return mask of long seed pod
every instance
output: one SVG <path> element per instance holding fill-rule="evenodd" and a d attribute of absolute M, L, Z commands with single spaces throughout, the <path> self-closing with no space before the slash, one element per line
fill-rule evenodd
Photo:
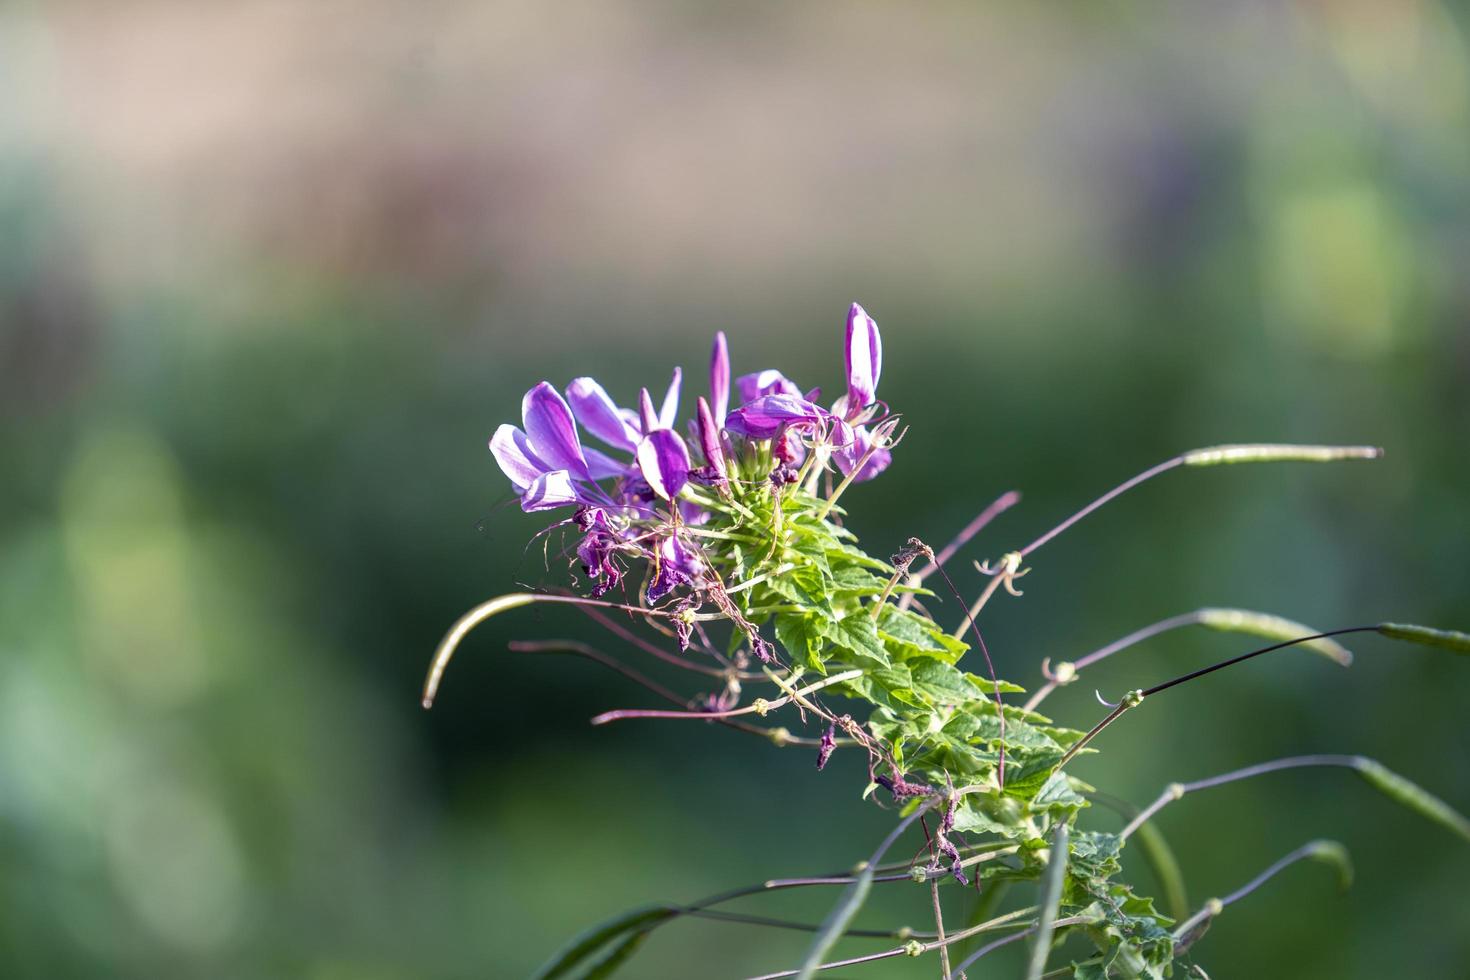
<path fill-rule="evenodd" d="M 1043 881 L 1040 905 L 1040 914 L 1026 973 L 1027 980 L 1039 980 L 1044 971 L 1052 943 L 1058 908 L 1061 901 L 1066 875 L 1068 852 L 1068 825 L 1060 821 L 1055 828 L 1054 839 L 1045 876 Z"/>

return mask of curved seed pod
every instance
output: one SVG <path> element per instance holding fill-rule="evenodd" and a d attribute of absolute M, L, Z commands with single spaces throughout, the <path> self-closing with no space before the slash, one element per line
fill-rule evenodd
<path fill-rule="evenodd" d="M 1247 610 L 1230 608 L 1205 608 L 1198 611 L 1200 625 L 1220 631 L 1240 633 L 1281 641 L 1321 632 L 1311 627 L 1279 616 Z M 1320 637 L 1312 640 L 1303 641 L 1300 645 L 1323 655 L 1343 666 L 1350 666 L 1354 655 L 1341 644 L 1329 637 Z"/>
<path fill-rule="evenodd" d="M 1439 647 L 1452 650 L 1456 652 L 1470 654 L 1470 634 L 1449 630 L 1441 630 L 1412 624 L 1384 623 L 1377 627 L 1378 632 L 1386 637 L 1426 645 Z"/>
<path fill-rule="evenodd" d="M 532 980 L 552 980 L 567 974 L 609 943 L 619 939 L 623 940 L 594 968 L 606 976 L 631 953 L 653 927 L 678 914 L 677 910 L 664 906 L 651 906 L 636 909 L 593 927 L 576 937 L 533 975 Z"/>
<path fill-rule="evenodd" d="M 1344 845 L 1336 841 L 1322 838 L 1307 845 L 1305 856 L 1319 862 L 1332 865 L 1338 871 L 1338 883 L 1340 891 L 1345 891 L 1351 887 L 1354 876 L 1354 870 L 1350 854 Z"/>
<path fill-rule="evenodd" d="M 1470 820 L 1445 802 L 1406 778 L 1397 774 L 1374 760 L 1360 757 L 1354 767 L 1363 779 L 1392 800 L 1442 826 L 1470 842 Z"/>
<path fill-rule="evenodd" d="M 1201 466 L 1256 462 L 1278 462 L 1285 461 L 1326 462 L 1351 459 L 1376 459 L 1385 455 L 1381 447 L 1274 444 L 1228 444 L 1192 450 L 1180 455 L 1184 465 Z"/>
<path fill-rule="evenodd" d="M 1058 908 L 1062 898 L 1065 881 L 1068 852 L 1068 825 L 1060 822 L 1056 825 L 1053 843 L 1042 888 L 1039 919 L 1029 958 L 1026 976 L 1027 980 L 1039 980 L 1043 973 L 1052 944 Z"/>
<path fill-rule="evenodd" d="M 437 647 L 424 685 L 422 703 L 425 708 L 431 707 L 444 672 L 456 648 L 466 635 L 483 621 L 499 613 L 537 601 L 539 597 L 526 593 L 512 593 L 493 598 L 475 608 L 456 621 Z"/>

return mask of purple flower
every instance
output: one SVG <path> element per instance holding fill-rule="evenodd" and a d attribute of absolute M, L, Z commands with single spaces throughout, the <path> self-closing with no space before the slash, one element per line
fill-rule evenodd
<path fill-rule="evenodd" d="M 794 392 L 761 395 L 727 415 L 726 430 L 753 439 L 770 439 L 789 426 L 816 428 L 829 416 L 827 412 Z"/>
<path fill-rule="evenodd" d="M 852 427 L 853 438 L 848 445 L 833 449 L 832 458 L 844 475 L 850 475 L 857 471 L 854 481 L 860 482 L 872 479 L 886 470 L 892 460 L 891 452 L 885 448 L 878 448 L 868 455 L 874 439 L 874 434 L 865 425 L 857 425 Z"/>
<path fill-rule="evenodd" d="M 639 428 L 630 421 L 630 414 L 618 408 L 600 384 L 590 377 L 576 378 L 568 387 L 566 395 L 577 421 L 590 433 L 609 446 L 631 452 L 635 451 L 640 434 Z"/>
<path fill-rule="evenodd" d="M 721 331 L 716 333 L 710 364 L 710 398 L 716 427 L 723 427 L 729 406 L 730 384 L 730 369 L 728 348 L 725 334 Z"/>
<path fill-rule="evenodd" d="M 521 497 L 523 510 L 530 511 L 548 509 L 574 503 L 598 503 L 606 498 L 593 481 L 628 471 L 627 467 L 594 450 L 584 450 L 580 443 L 571 410 L 561 396 L 549 383 L 540 382 L 523 397 L 523 431 L 509 424 L 500 426 L 490 441 L 492 454 Z"/>
<path fill-rule="evenodd" d="M 708 402 L 702 397 L 697 400 L 698 431 L 700 447 L 712 476 L 722 481 L 727 477 L 728 471 L 718 421 Z"/>
<path fill-rule="evenodd" d="M 766 395 L 779 394 L 797 396 L 801 395 L 800 389 L 780 372 L 773 368 L 755 373 L 744 375 L 737 379 L 737 387 L 742 403 L 750 403 Z"/>
<path fill-rule="evenodd" d="M 848 384 L 844 417 L 854 421 L 861 411 L 875 400 L 882 362 L 881 339 L 877 324 L 858 303 L 853 303 L 848 314 L 845 349 Z"/>
<path fill-rule="evenodd" d="M 673 429 L 676 419 L 681 387 L 682 371 L 678 366 L 673 369 L 671 382 L 667 390 L 658 415 L 658 427 L 666 429 Z M 646 427 L 645 434 L 649 431 Z"/>
<path fill-rule="evenodd" d="M 655 494 L 666 500 L 673 500 L 679 493 L 688 481 L 691 468 L 691 463 L 688 451 L 681 437 L 671 429 L 657 428 L 645 435 L 638 445 L 636 459 L 644 479 Z"/>

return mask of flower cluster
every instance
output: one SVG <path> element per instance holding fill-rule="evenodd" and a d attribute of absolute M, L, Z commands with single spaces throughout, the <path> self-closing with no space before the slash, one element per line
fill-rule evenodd
<path fill-rule="evenodd" d="M 678 420 L 683 372 L 677 367 L 657 409 L 648 388 L 641 389 L 636 410 L 619 406 L 596 379 L 577 377 L 561 392 L 544 380 L 526 393 L 522 405 L 522 427 L 501 424 L 490 441 L 491 451 L 528 512 L 574 507 L 573 523 L 582 535 L 576 554 L 598 597 L 620 584 L 629 562 L 643 560 L 651 571 L 643 595 L 652 605 L 681 585 L 703 586 L 709 569 L 687 529 L 705 524 L 715 501 L 737 508 L 753 492 L 780 496 L 791 488 L 814 496 L 823 475 L 837 471 L 845 482 L 870 480 L 888 468 L 895 420 L 876 394 L 883 359 L 877 323 L 855 302 L 848 313 L 845 343 L 846 391 L 827 408 L 820 404 L 820 388 L 804 391 L 777 369 L 755 372 L 733 379 L 739 404 L 731 409 L 731 370 L 726 335 L 717 333 L 709 366 L 709 396 L 697 398 L 694 416 L 681 431 Z M 607 447 L 607 452 L 582 443 L 579 428 Z"/>

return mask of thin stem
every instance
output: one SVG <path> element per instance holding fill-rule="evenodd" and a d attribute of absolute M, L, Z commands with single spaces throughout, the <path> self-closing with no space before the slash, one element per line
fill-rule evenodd
<path fill-rule="evenodd" d="M 563 653 L 581 656 L 614 670 L 672 703 L 683 705 L 687 700 L 628 666 L 584 643 L 570 640 L 552 640 L 548 641 L 512 641 L 508 646 L 513 652 L 542 653 Z M 790 734 L 785 729 L 775 730 L 727 719 L 715 719 L 717 723 L 736 730 L 753 734 L 779 745 L 796 745 L 819 746 L 822 740 Z M 840 740 L 839 744 L 856 744 L 851 740 Z"/>
<path fill-rule="evenodd" d="M 797 922 L 773 917 L 758 916 L 691 907 L 677 909 L 680 914 L 720 921 L 807 932 L 814 932 L 821 927 L 817 924 Z M 888 930 L 868 929 L 850 929 L 843 935 L 848 938 L 932 939 L 933 933 L 917 932 L 906 927 Z"/>
<path fill-rule="evenodd" d="M 1359 632 L 1377 632 L 1377 625 L 1343 628 L 1300 637 L 1255 650 L 1189 673 L 1143 691 L 1142 697 L 1154 695 L 1175 686 L 1219 670 L 1264 654 L 1305 642 Z"/>
<path fill-rule="evenodd" d="M 939 878 L 932 878 L 930 884 L 937 938 L 941 960 L 942 980 L 951 980 L 952 977 L 947 943 L 945 939 L 942 911 L 939 895 Z"/>
<path fill-rule="evenodd" d="M 583 607 L 581 611 L 606 629 L 647 653 L 667 663 L 714 677 L 724 678 L 728 675 L 728 670 L 695 662 L 672 654 L 633 632 L 597 610 Z M 759 678 L 760 674 L 754 674 L 747 679 Z"/>
<path fill-rule="evenodd" d="M 1377 632 L 1377 626 L 1362 626 L 1339 629 L 1301 637 L 1254 650 L 1183 675 L 1145 690 L 1129 692 L 1112 712 L 1069 749 L 1057 766 L 1057 771 L 1063 767 L 1098 734 L 1126 711 L 1136 706 L 1148 697 L 1162 692 L 1178 685 L 1264 654 L 1305 642 L 1358 632 Z"/>
<path fill-rule="evenodd" d="M 870 618 L 873 623 L 877 622 L 884 605 L 888 600 L 898 582 L 905 572 L 902 568 L 898 568 L 887 582 L 883 591 L 870 610 Z"/>
<path fill-rule="evenodd" d="M 1314 840 L 1299 847 L 1275 862 L 1240 888 L 1223 898 L 1212 898 L 1206 901 L 1199 911 L 1176 928 L 1173 933 L 1176 955 L 1184 953 L 1202 936 L 1212 920 L 1232 904 L 1248 896 L 1286 868 L 1306 858 L 1320 858 L 1331 855 L 1334 861 L 1341 861 L 1343 852 L 1340 845 L 1330 841 Z"/>
<path fill-rule="evenodd" d="M 704 712 L 627 709 L 616 710 L 602 713 L 592 719 L 590 724 L 601 725 L 614 721 L 632 718 L 658 718 L 713 719 L 730 718 L 753 713 L 764 714 L 787 703 L 793 698 L 789 695 L 771 700 L 760 699 L 751 705 L 726 711 Z M 861 677 L 864 672 L 860 669 L 853 669 L 832 675 L 801 689 L 794 693 L 804 696 L 826 687 Z"/>
<path fill-rule="evenodd" d="M 997 589 L 1005 580 L 1004 574 L 998 573 L 990 578 L 985 588 L 977 599 L 969 608 L 965 617 L 951 635 L 958 639 L 962 638 L 968 626 L 974 622 Z"/>
<path fill-rule="evenodd" d="M 1038 925 L 1033 925 L 1024 930 L 994 941 L 977 950 L 956 966 L 955 973 L 962 973 L 977 960 L 998 948 L 1020 940 L 1038 930 Z M 1053 928 L 1057 929 L 1066 927 L 1086 921 L 1086 917 L 1078 915 L 1056 919 L 1053 923 Z"/>
<path fill-rule="evenodd" d="M 534 603 L 556 603 L 576 605 L 585 608 L 591 607 L 617 609 L 648 617 L 674 618 L 673 612 L 575 596 L 552 595 L 535 593 L 513 593 L 495 597 L 473 608 L 453 624 L 436 649 L 423 687 L 422 704 L 426 709 L 432 706 L 445 671 L 456 649 L 467 635 L 482 622 L 499 613 Z M 724 619 L 722 614 L 693 614 L 694 619 Z"/>
<path fill-rule="evenodd" d="M 1342 767 L 1354 769 L 1360 768 L 1362 757 L 1345 755 L 1315 754 L 1283 758 L 1234 770 L 1223 774 L 1189 783 L 1172 783 L 1153 802 L 1138 813 L 1121 831 L 1120 836 L 1124 841 L 1156 815 L 1162 808 L 1189 793 L 1216 787 L 1270 772 L 1303 767 Z"/>
<path fill-rule="evenodd" d="M 998 723 L 998 745 L 997 783 L 1000 789 L 1004 790 L 1006 757 L 1005 744 L 1006 723 L 1000 685 L 987 647 L 973 616 L 967 616 L 968 624 L 981 651 L 994 687 L 994 694 Z M 936 568 L 957 601 L 964 602 L 950 577 L 935 555 L 933 560 Z M 933 550 L 926 549 L 931 556 Z"/>
<path fill-rule="evenodd" d="M 1056 766 L 1056 771 L 1060 771 L 1094 738 L 1119 717 L 1127 711 L 1138 705 L 1143 700 L 1139 691 L 1130 693 L 1105 717 L 1090 730 L 1066 752 Z"/>
<path fill-rule="evenodd" d="M 1021 550 L 1020 554 L 1025 557 L 1099 507 L 1153 477 L 1182 465 L 1195 466 L 1208 466 L 1233 463 L 1294 461 L 1327 462 L 1350 459 L 1378 459 L 1384 454 L 1382 448 L 1366 446 L 1327 446 L 1272 444 L 1234 444 L 1191 450 L 1171 458 L 1122 483 L 1068 518 Z"/>
<path fill-rule="evenodd" d="M 1024 558 L 1095 510 L 1136 486 L 1154 477 L 1184 464 L 1186 455 L 1181 454 L 1154 466 L 1133 477 L 1109 491 L 1069 517 L 1022 549 L 1020 553 Z"/>
<path fill-rule="evenodd" d="M 795 569 L 797 565 L 790 563 L 785 563 L 775 568 L 742 581 L 737 585 L 725 589 L 726 595 L 732 595 L 748 589 L 769 579 L 786 573 Z M 713 618 L 724 618 L 723 616 Z"/>
<path fill-rule="evenodd" d="M 796 974 L 799 980 L 808 980 L 821 966 L 822 959 L 835 943 L 864 902 L 871 886 L 875 866 L 905 831 L 935 805 L 937 798 L 930 798 L 921 804 L 910 814 L 898 823 L 882 841 L 852 884 L 848 886 L 824 922 L 822 930 L 809 948 L 802 964 Z"/>
<path fill-rule="evenodd" d="M 1314 854 L 1319 850 L 1320 842 L 1312 841 L 1298 848 L 1275 862 L 1249 882 L 1220 900 L 1221 907 L 1227 907 L 1237 901 L 1246 897 L 1266 883 L 1277 874 L 1294 863 Z"/>
<path fill-rule="evenodd" d="M 996 517 L 1019 502 L 1022 496 L 1016 491 L 1008 491 L 990 504 L 975 518 L 960 531 L 958 535 L 937 554 L 936 558 L 911 576 L 909 584 L 915 588 L 921 585 L 924 579 L 934 571 L 937 565 L 948 561 L 953 555 Z M 900 608 L 906 608 L 914 600 L 911 592 L 900 599 Z"/>
<path fill-rule="evenodd" d="M 1014 920 L 1038 912 L 1037 907 L 1028 907 L 1011 912 L 949 936 L 942 941 L 936 940 L 915 946 L 907 945 L 863 956 L 820 964 L 816 969 L 822 971 L 867 963 L 899 956 L 910 956 L 924 953 L 946 948 L 978 934 L 1015 924 Z M 777 980 L 797 976 L 797 970 L 786 970 L 754 977 L 750 980 Z M 1075 924 L 1081 917 L 1057 921 L 1058 926 Z M 1024 931 L 1015 935 L 1019 937 L 1028 934 Z"/>
<path fill-rule="evenodd" d="M 869 448 L 817 511 L 816 516 L 817 521 L 824 520 L 836 502 L 854 481 L 878 450 L 885 448 L 892 444 L 889 439 L 899 423 L 898 417 L 892 417 L 873 431 Z"/>
<path fill-rule="evenodd" d="M 1058 664 L 1057 676 L 1048 677 L 1046 683 L 1034 693 L 1024 706 L 1024 710 L 1033 710 L 1051 693 L 1058 687 L 1071 682 L 1082 669 L 1129 647 L 1167 631 L 1189 625 L 1193 625 L 1202 621 L 1202 610 L 1197 610 L 1162 620 L 1139 629 L 1071 663 L 1069 671 L 1065 665 Z M 1061 679 L 1063 670 L 1067 670 L 1068 676 L 1066 680 Z"/>

